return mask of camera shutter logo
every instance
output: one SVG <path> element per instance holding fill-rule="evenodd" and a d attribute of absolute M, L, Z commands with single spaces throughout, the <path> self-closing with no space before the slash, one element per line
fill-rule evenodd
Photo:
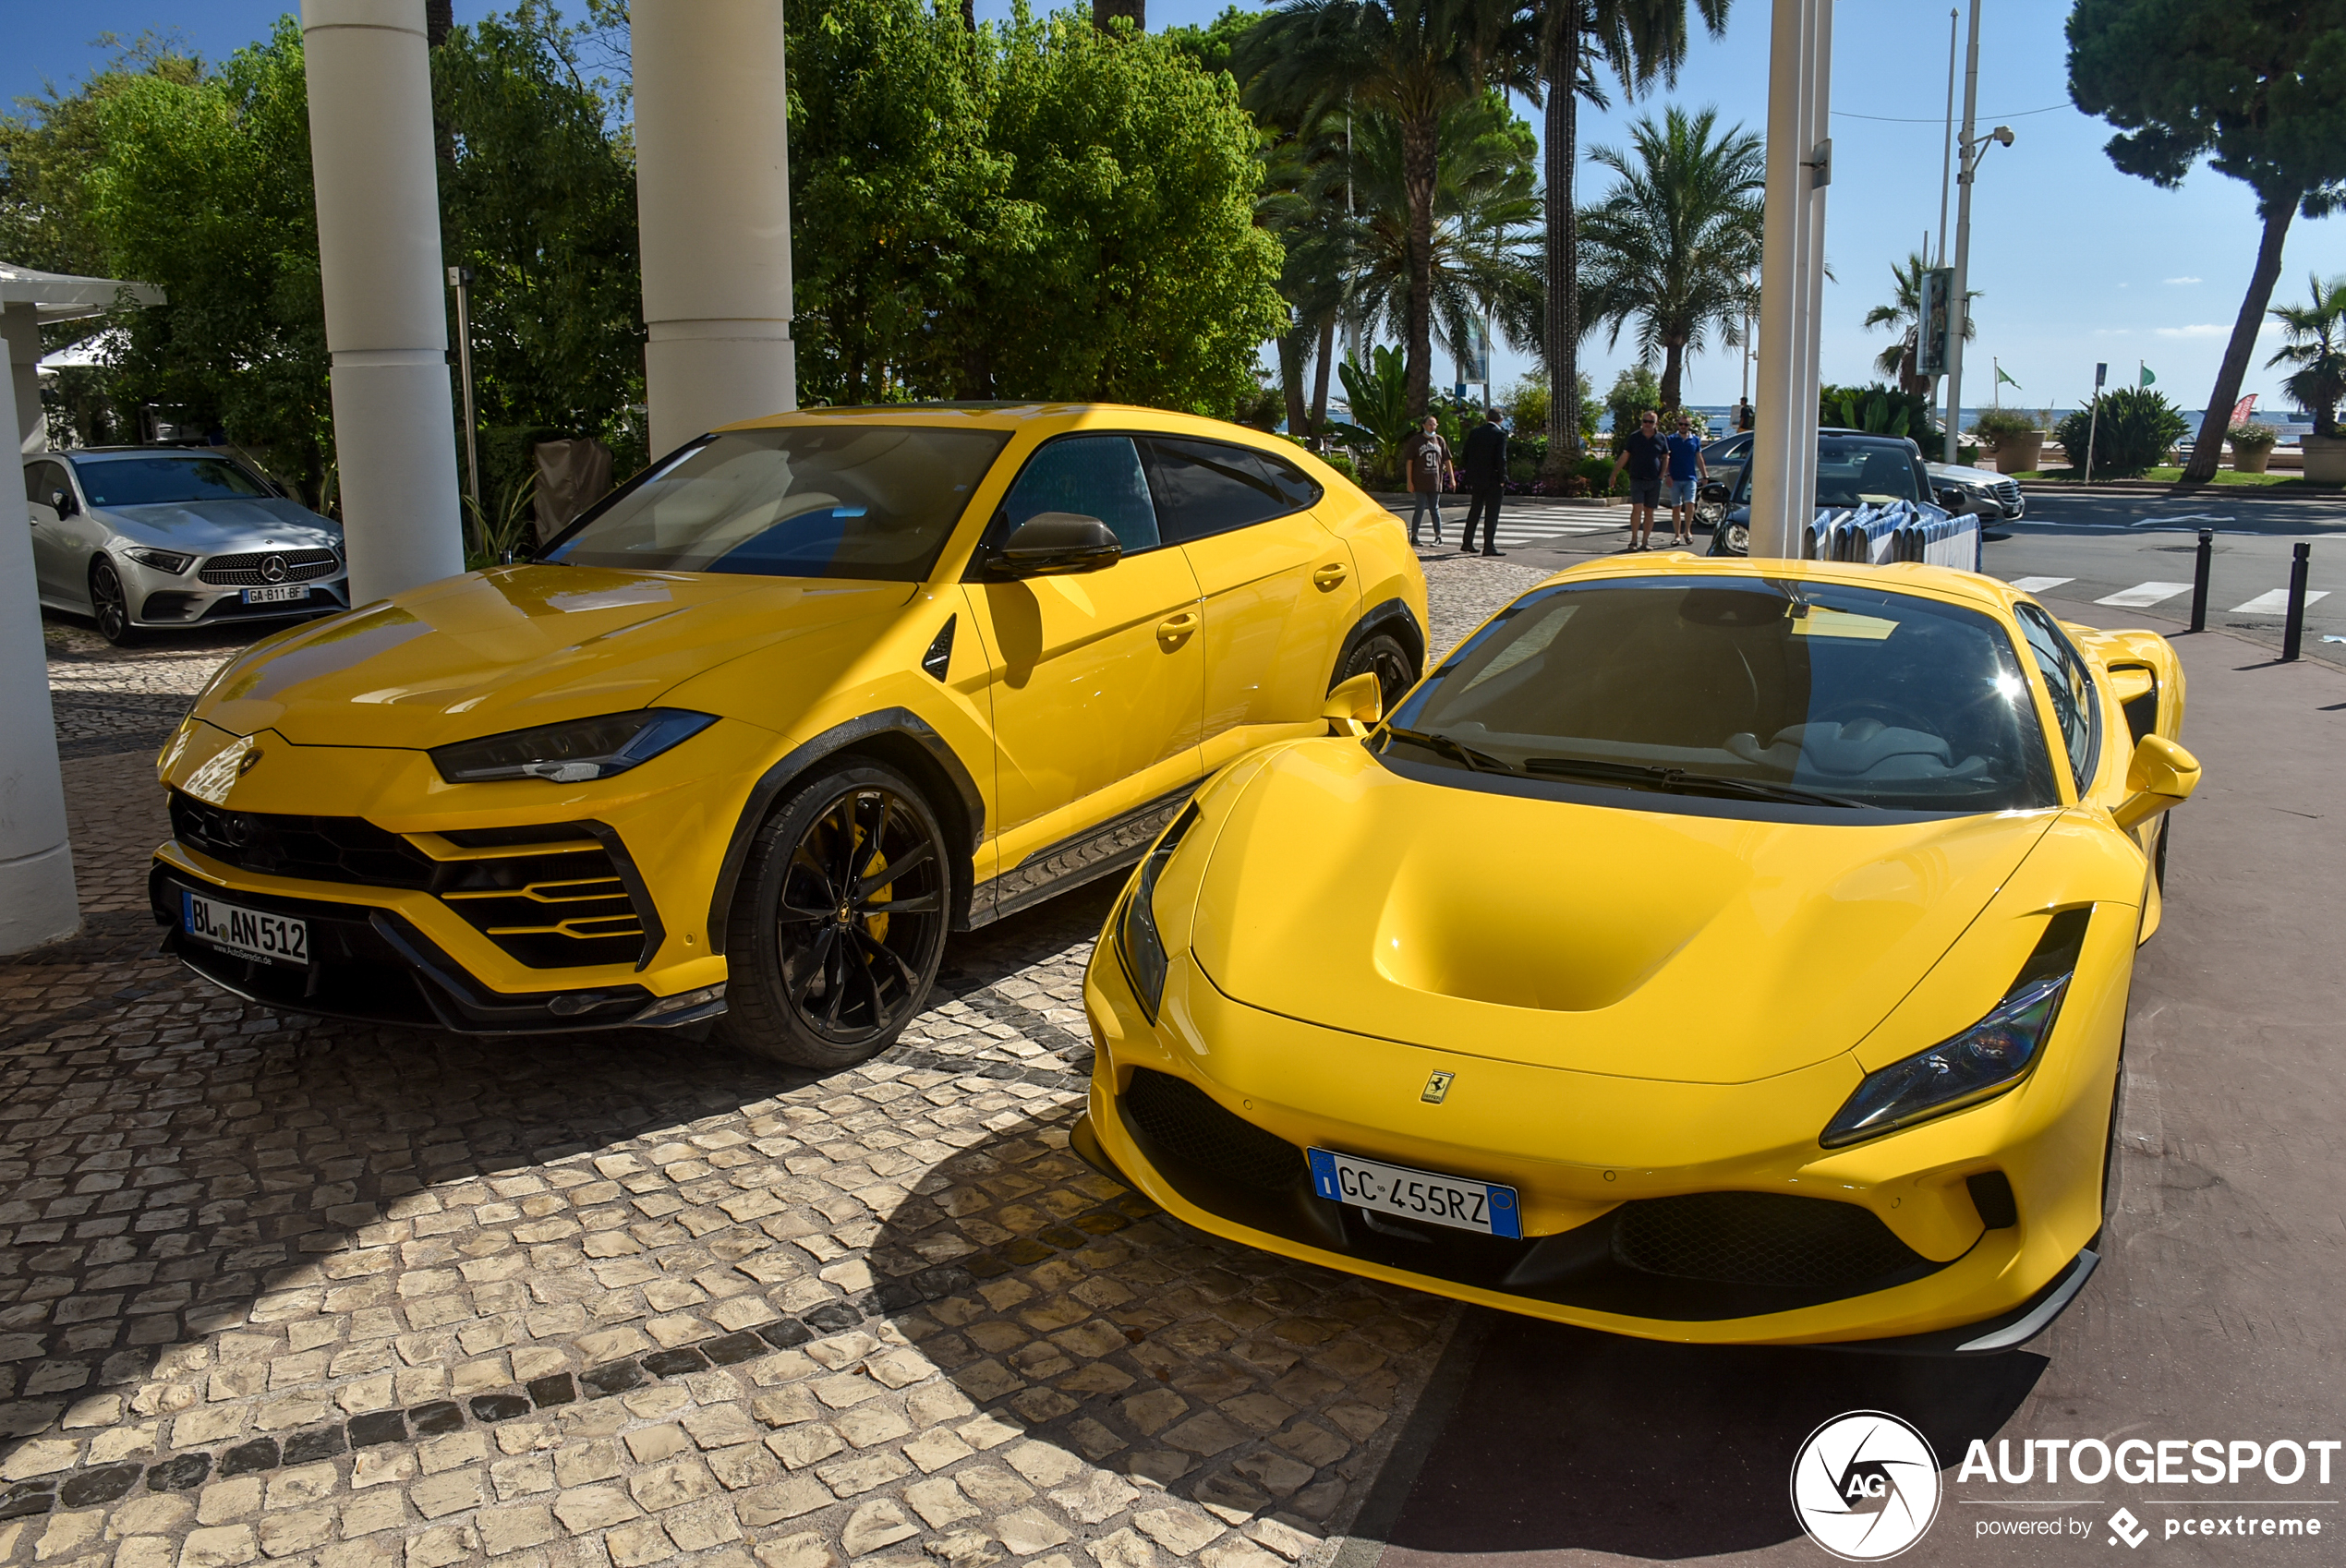
<path fill-rule="evenodd" d="M 1815 1429 L 1798 1450 L 1791 1475 L 1791 1497 L 1795 1514 L 1807 1534 L 1827 1552 L 1849 1562 L 1876 1562 L 1894 1557 L 1923 1537 L 1934 1519 L 1941 1502 L 1940 1469 L 1933 1451 L 1917 1429 L 1896 1417 L 1875 1411 L 1857 1411 L 1834 1417 Z"/>

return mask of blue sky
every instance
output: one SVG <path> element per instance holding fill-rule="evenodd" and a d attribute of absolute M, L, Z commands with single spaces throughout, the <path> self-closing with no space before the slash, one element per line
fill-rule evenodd
<path fill-rule="evenodd" d="M 2089 392 L 2095 361 L 2109 361 L 2113 382 L 2131 379 L 2139 358 L 2183 407 L 2198 409 L 2212 381 L 2256 250 L 2257 223 L 2247 188 L 2202 168 L 2172 193 L 2114 171 L 2100 149 L 2110 128 L 2068 107 L 2061 27 L 2068 7 L 2046 0 L 1986 0 L 1979 104 L 1982 125 L 2010 124 L 2017 144 L 1989 153 L 1975 195 L 1971 270 L 1979 334 L 1968 351 L 1965 404 L 1986 402 L 1991 356 L 2025 387 L 2009 398 L 2034 405 L 2074 405 Z M 1829 380 L 1865 380 L 1885 337 L 1861 329 L 1866 309 L 1889 296 L 1889 269 L 1937 225 L 1949 0 L 1862 0 L 1838 6 L 1832 78 L 1836 163 L 1828 208 L 1827 249 L 1836 278 L 1824 294 L 1823 368 Z M 12 97 L 81 78 L 104 55 L 91 43 L 99 33 L 175 28 L 201 53 L 215 57 L 261 35 L 285 5 L 253 0 L 0 0 L 0 35 L 10 42 L 0 69 L 0 93 Z M 1580 117 L 1583 144 L 1622 140 L 1628 118 L 1666 103 L 1718 106 L 1723 120 L 1765 130 L 1769 8 L 1764 0 L 1735 0 L 1723 40 L 1698 39 L 1674 91 Z M 2304 294 L 2307 271 L 2346 272 L 2346 219 L 2292 225 L 2279 298 Z M 1741 354 L 1718 350 L 1689 364 L 1688 402 L 1731 403 L 1742 378 Z M 1152 27 L 1208 20 L 1223 0 L 1148 0 Z M 1596 335 L 1586 352 L 1601 389 L 1635 354 Z M 2267 333 L 2245 387 L 2277 399 L 2279 375 L 2261 368 L 2275 340 Z M 1504 384 L 1525 371 L 1529 361 L 1500 344 L 1493 372 Z M 1601 193 L 1606 176 L 1583 167 L 1581 199 Z M 482 0 L 457 0 L 460 20 L 493 8 Z M 980 16 L 1008 16 L 1010 0 L 980 0 Z"/>

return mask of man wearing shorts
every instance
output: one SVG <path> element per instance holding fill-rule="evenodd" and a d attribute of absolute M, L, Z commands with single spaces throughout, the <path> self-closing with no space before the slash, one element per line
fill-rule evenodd
<path fill-rule="evenodd" d="M 1707 467 L 1699 440 L 1693 435 L 1690 418 L 1683 414 L 1676 417 L 1675 431 L 1665 439 L 1669 452 L 1666 489 L 1674 525 L 1674 543 L 1690 546 L 1699 483 L 1707 478 Z"/>
<path fill-rule="evenodd" d="M 1617 480 L 1626 466 L 1630 483 L 1630 540 L 1626 549 L 1632 552 L 1650 549 L 1650 536 L 1668 463 L 1669 446 L 1660 434 L 1657 412 L 1646 409 L 1640 416 L 1638 429 L 1620 439 L 1611 478 Z"/>

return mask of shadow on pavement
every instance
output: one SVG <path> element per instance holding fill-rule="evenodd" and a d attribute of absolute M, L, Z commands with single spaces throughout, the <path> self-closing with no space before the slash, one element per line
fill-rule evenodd
<path fill-rule="evenodd" d="M 1403 1465 L 1365 1511 L 1361 1526 L 1392 1544 L 1383 1568 L 1404 1568 L 1429 1556 L 1578 1550 L 1670 1561 L 1764 1548 L 1800 1534 L 1787 1499 L 1793 1459 L 1805 1438 L 1822 1422 L 1851 1410 L 1883 1409 L 1918 1426 L 1945 1466 L 1958 1464 L 1971 1439 L 1992 1437 L 2019 1406 L 2049 1363 L 2032 1353 L 1960 1361 L 1768 1348 L 1698 1348 L 1625 1339 L 1511 1315 L 1480 1312 L 1468 1330 L 1487 1333 L 1440 1432 L 1412 1432 L 1401 1444 L 1430 1444 L 1410 1487 Z"/>

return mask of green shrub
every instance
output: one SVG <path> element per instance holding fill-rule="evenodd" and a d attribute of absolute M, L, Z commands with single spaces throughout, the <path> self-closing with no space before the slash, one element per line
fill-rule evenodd
<path fill-rule="evenodd" d="M 1992 408 L 1979 413 L 1971 428 L 1971 433 L 1991 443 L 2010 435 L 2025 435 L 2039 428 L 2030 415 L 2019 409 Z"/>
<path fill-rule="evenodd" d="M 2279 431 L 2271 427 L 2256 423 L 2232 425 L 2227 432 L 2227 438 L 2236 452 L 2270 450 L 2279 443 Z"/>
<path fill-rule="evenodd" d="M 2100 412 L 2097 422 L 2094 404 L 2062 419 L 2053 435 L 2068 454 L 2071 467 L 2085 469 L 2089 440 L 2092 448 L 2092 472 L 2098 476 L 2117 476 L 2138 474 L 2161 464 L 2176 440 L 2188 430 L 2188 422 L 2164 395 L 2146 387 L 2105 392 L 2097 402 Z"/>
<path fill-rule="evenodd" d="M 1360 469 L 1348 453 L 1340 449 L 1328 453 L 1323 460 L 1333 469 L 1356 485 L 1360 483 Z"/>
<path fill-rule="evenodd" d="M 1923 394 L 1907 392 L 1877 383 L 1864 388 L 1826 385 L 1820 388 L 1820 418 L 1821 425 L 1915 440 L 1928 458 L 1943 449 L 1943 434 L 1929 416 L 1929 401 Z"/>
<path fill-rule="evenodd" d="M 1658 380 L 1651 369 L 1643 366 L 1636 366 L 1620 371 L 1603 403 L 1612 418 L 1612 432 L 1616 441 L 1637 428 L 1639 416 L 1645 410 L 1660 408 L 1660 390 Z"/>

